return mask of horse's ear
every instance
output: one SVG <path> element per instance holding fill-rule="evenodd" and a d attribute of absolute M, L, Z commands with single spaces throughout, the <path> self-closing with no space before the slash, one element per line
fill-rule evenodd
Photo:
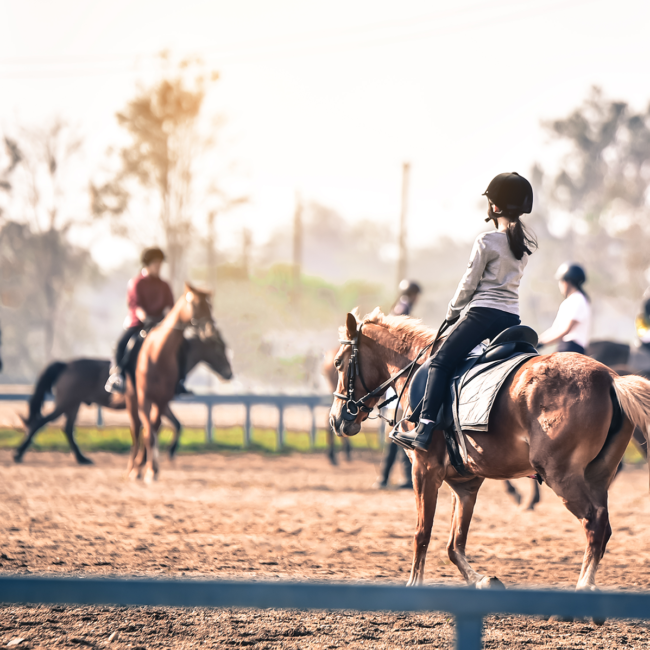
<path fill-rule="evenodd" d="M 352 313 L 348 313 L 346 321 L 346 330 L 349 341 L 353 339 L 357 336 L 358 330 L 358 326 L 356 317 Z"/>
<path fill-rule="evenodd" d="M 195 295 L 199 298 L 208 298 L 212 296 L 213 292 L 209 287 L 197 286 L 191 284 L 185 281 L 184 286 L 184 291 L 187 293 L 191 293 Z"/>

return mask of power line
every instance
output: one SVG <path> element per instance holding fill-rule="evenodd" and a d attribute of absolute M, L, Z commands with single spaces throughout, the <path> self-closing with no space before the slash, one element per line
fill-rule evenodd
<path fill-rule="evenodd" d="M 330 53 L 332 46 L 347 52 L 370 47 L 378 47 L 426 38 L 442 34 L 449 35 L 484 27 L 537 17 L 560 10 L 565 10 L 589 3 L 593 4 L 593 0 L 558 1 L 552 4 L 539 4 L 535 9 L 518 1 L 507 0 L 496 4 L 479 3 L 452 10 L 396 21 L 317 32 L 291 39 L 259 41 L 239 44 L 231 48 L 211 48 L 198 51 L 207 60 L 218 60 L 219 64 L 246 64 L 299 56 L 316 56 Z M 0 79 L 33 79 L 47 77 L 78 77 L 111 74 L 138 73 L 138 63 L 153 60 L 158 54 L 145 53 L 54 57 L 45 59 L 32 57 L 0 60 Z M 440 25 L 441 21 L 462 17 L 468 13 L 472 14 L 471 19 L 463 24 L 454 26 Z M 371 34 L 389 28 L 403 30 L 396 34 Z M 503 11 L 498 15 L 485 16 L 485 11 L 493 12 L 498 10 Z M 24 68 L 20 70 L 2 71 L 2 67 Z M 331 38 L 338 38 L 339 42 L 331 42 Z"/>

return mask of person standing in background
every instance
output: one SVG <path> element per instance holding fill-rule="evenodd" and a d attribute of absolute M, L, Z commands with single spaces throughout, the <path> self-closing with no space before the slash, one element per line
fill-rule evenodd
<path fill-rule="evenodd" d="M 377 489 L 383 489 L 387 488 L 390 475 L 393 466 L 398 456 L 402 464 L 404 476 L 404 480 L 398 487 L 402 489 L 412 489 L 413 486 L 411 477 L 412 469 L 411 463 L 404 449 L 388 438 L 385 445 L 384 454 L 381 467 L 381 473 L 374 485 Z M 394 315 L 410 316 L 411 312 L 417 301 L 422 291 L 420 285 L 416 282 L 406 279 L 401 281 L 399 286 L 400 294 L 393 306 L 390 313 Z"/>
<path fill-rule="evenodd" d="M 572 352 L 584 354 L 588 345 L 591 322 L 591 308 L 588 297 L 583 287 L 587 279 L 583 267 L 574 263 L 565 263 L 560 266 L 556 274 L 560 291 L 565 298 L 559 308 L 553 325 L 539 337 L 539 347 L 552 344 L 558 343 L 557 352 Z"/>

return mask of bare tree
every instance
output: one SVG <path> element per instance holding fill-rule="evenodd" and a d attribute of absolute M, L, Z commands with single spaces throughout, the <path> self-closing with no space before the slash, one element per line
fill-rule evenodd
<path fill-rule="evenodd" d="M 206 70 L 200 60 L 184 60 L 176 67 L 165 65 L 161 79 L 151 86 L 143 89 L 117 115 L 117 120 L 129 135 L 129 143 L 119 151 L 119 164 L 116 172 L 107 182 L 91 185 L 92 208 L 95 215 L 110 215 L 119 233 L 141 241 L 142 219 L 135 218 L 133 210 L 143 209 L 142 195 L 156 198 L 159 226 L 168 258 L 172 282 L 177 287 L 180 282 L 184 255 L 190 243 L 197 213 L 210 203 L 210 209 L 222 211 L 232 203 L 217 186 L 206 157 L 214 150 L 215 136 L 222 121 L 218 119 L 210 121 L 209 130 L 203 129 L 202 111 L 206 94 L 219 77 L 216 72 Z M 163 54 L 163 63 L 169 60 Z"/>
<path fill-rule="evenodd" d="M 68 236 L 72 225 L 88 222 L 88 216 L 82 206 L 86 205 L 84 185 L 75 186 L 82 141 L 75 129 L 59 118 L 44 128 L 21 128 L 13 140 L 5 139 L 11 161 L 11 199 L 2 216 L 2 264 L 4 288 L 21 295 L 21 304 L 25 304 L 27 295 L 32 306 L 38 309 L 30 315 L 29 328 L 39 327 L 43 333 L 43 353 L 46 360 L 51 359 L 57 332 L 57 321 L 61 315 L 63 300 L 72 294 L 84 271 L 95 267 L 88 253 L 79 249 L 70 243 Z M 18 247 L 23 251 L 24 257 L 17 255 Z M 31 286 L 26 287 L 23 281 L 28 279 Z"/>
<path fill-rule="evenodd" d="M 565 243 L 566 249 L 589 264 L 604 291 L 611 295 L 618 295 L 624 286 L 629 297 L 637 297 L 645 287 L 644 271 L 650 264 L 650 198 L 648 194 L 650 183 L 650 105 L 644 112 L 634 112 L 626 102 L 609 99 L 597 88 L 592 88 L 585 101 L 568 116 L 543 124 L 552 138 L 566 149 L 556 174 L 547 177 L 537 168 L 537 178 L 550 209 L 551 221 L 554 212 L 559 213 L 569 226 Z M 603 260 L 610 260 L 605 271 Z"/>

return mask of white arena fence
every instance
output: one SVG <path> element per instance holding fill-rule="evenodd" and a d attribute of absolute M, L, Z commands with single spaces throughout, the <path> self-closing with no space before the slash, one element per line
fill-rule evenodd
<path fill-rule="evenodd" d="M 278 410 L 277 442 L 278 448 L 284 447 L 286 430 L 284 420 L 285 409 L 289 407 L 303 407 L 311 410 L 310 445 L 314 447 L 317 429 L 315 409 L 319 407 L 330 407 L 333 399 L 331 394 L 306 394 L 302 395 L 280 394 L 206 394 L 181 396 L 171 403 L 186 404 L 203 404 L 206 408 L 206 443 L 213 442 L 214 432 L 213 407 L 221 405 L 245 405 L 245 415 L 243 424 L 244 436 L 244 447 L 248 447 L 251 443 L 252 431 L 251 408 L 260 405 L 275 406 Z M 0 393 L 0 401 L 28 401 L 32 395 L 17 393 Z M 103 426 L 102 407 L 97 406 L 97 426 Z M 380 445 L 383 440 L 385 430 L 383 419 L 379 426 L 379 435 Z M 48 400 L 54 399 L 49 395 Z"/>
<path fill-rule="evenodd" d="M 483 617 L 492 614 L 503 614 L 532 616 L 593 617 L 596 621 L 610 618 L 650 619 L 650 593 L 628 592 L 582 592 L 547 590 L 477 590 L 465 587 L 447 587 L 433 586 L 411 587 L 383 584 L 362 584 L 299 582 L 256 582 L 146 579 L 133 577 L 113 578 L 17 576 L 0 574 L 0 603 L 11 604 L 111 605 L 117 606 L 226 607 L 256 608 L 417 612 L 448 612 L 456 618 L 456 650 L 479 650 L 482 646 Z"/>

